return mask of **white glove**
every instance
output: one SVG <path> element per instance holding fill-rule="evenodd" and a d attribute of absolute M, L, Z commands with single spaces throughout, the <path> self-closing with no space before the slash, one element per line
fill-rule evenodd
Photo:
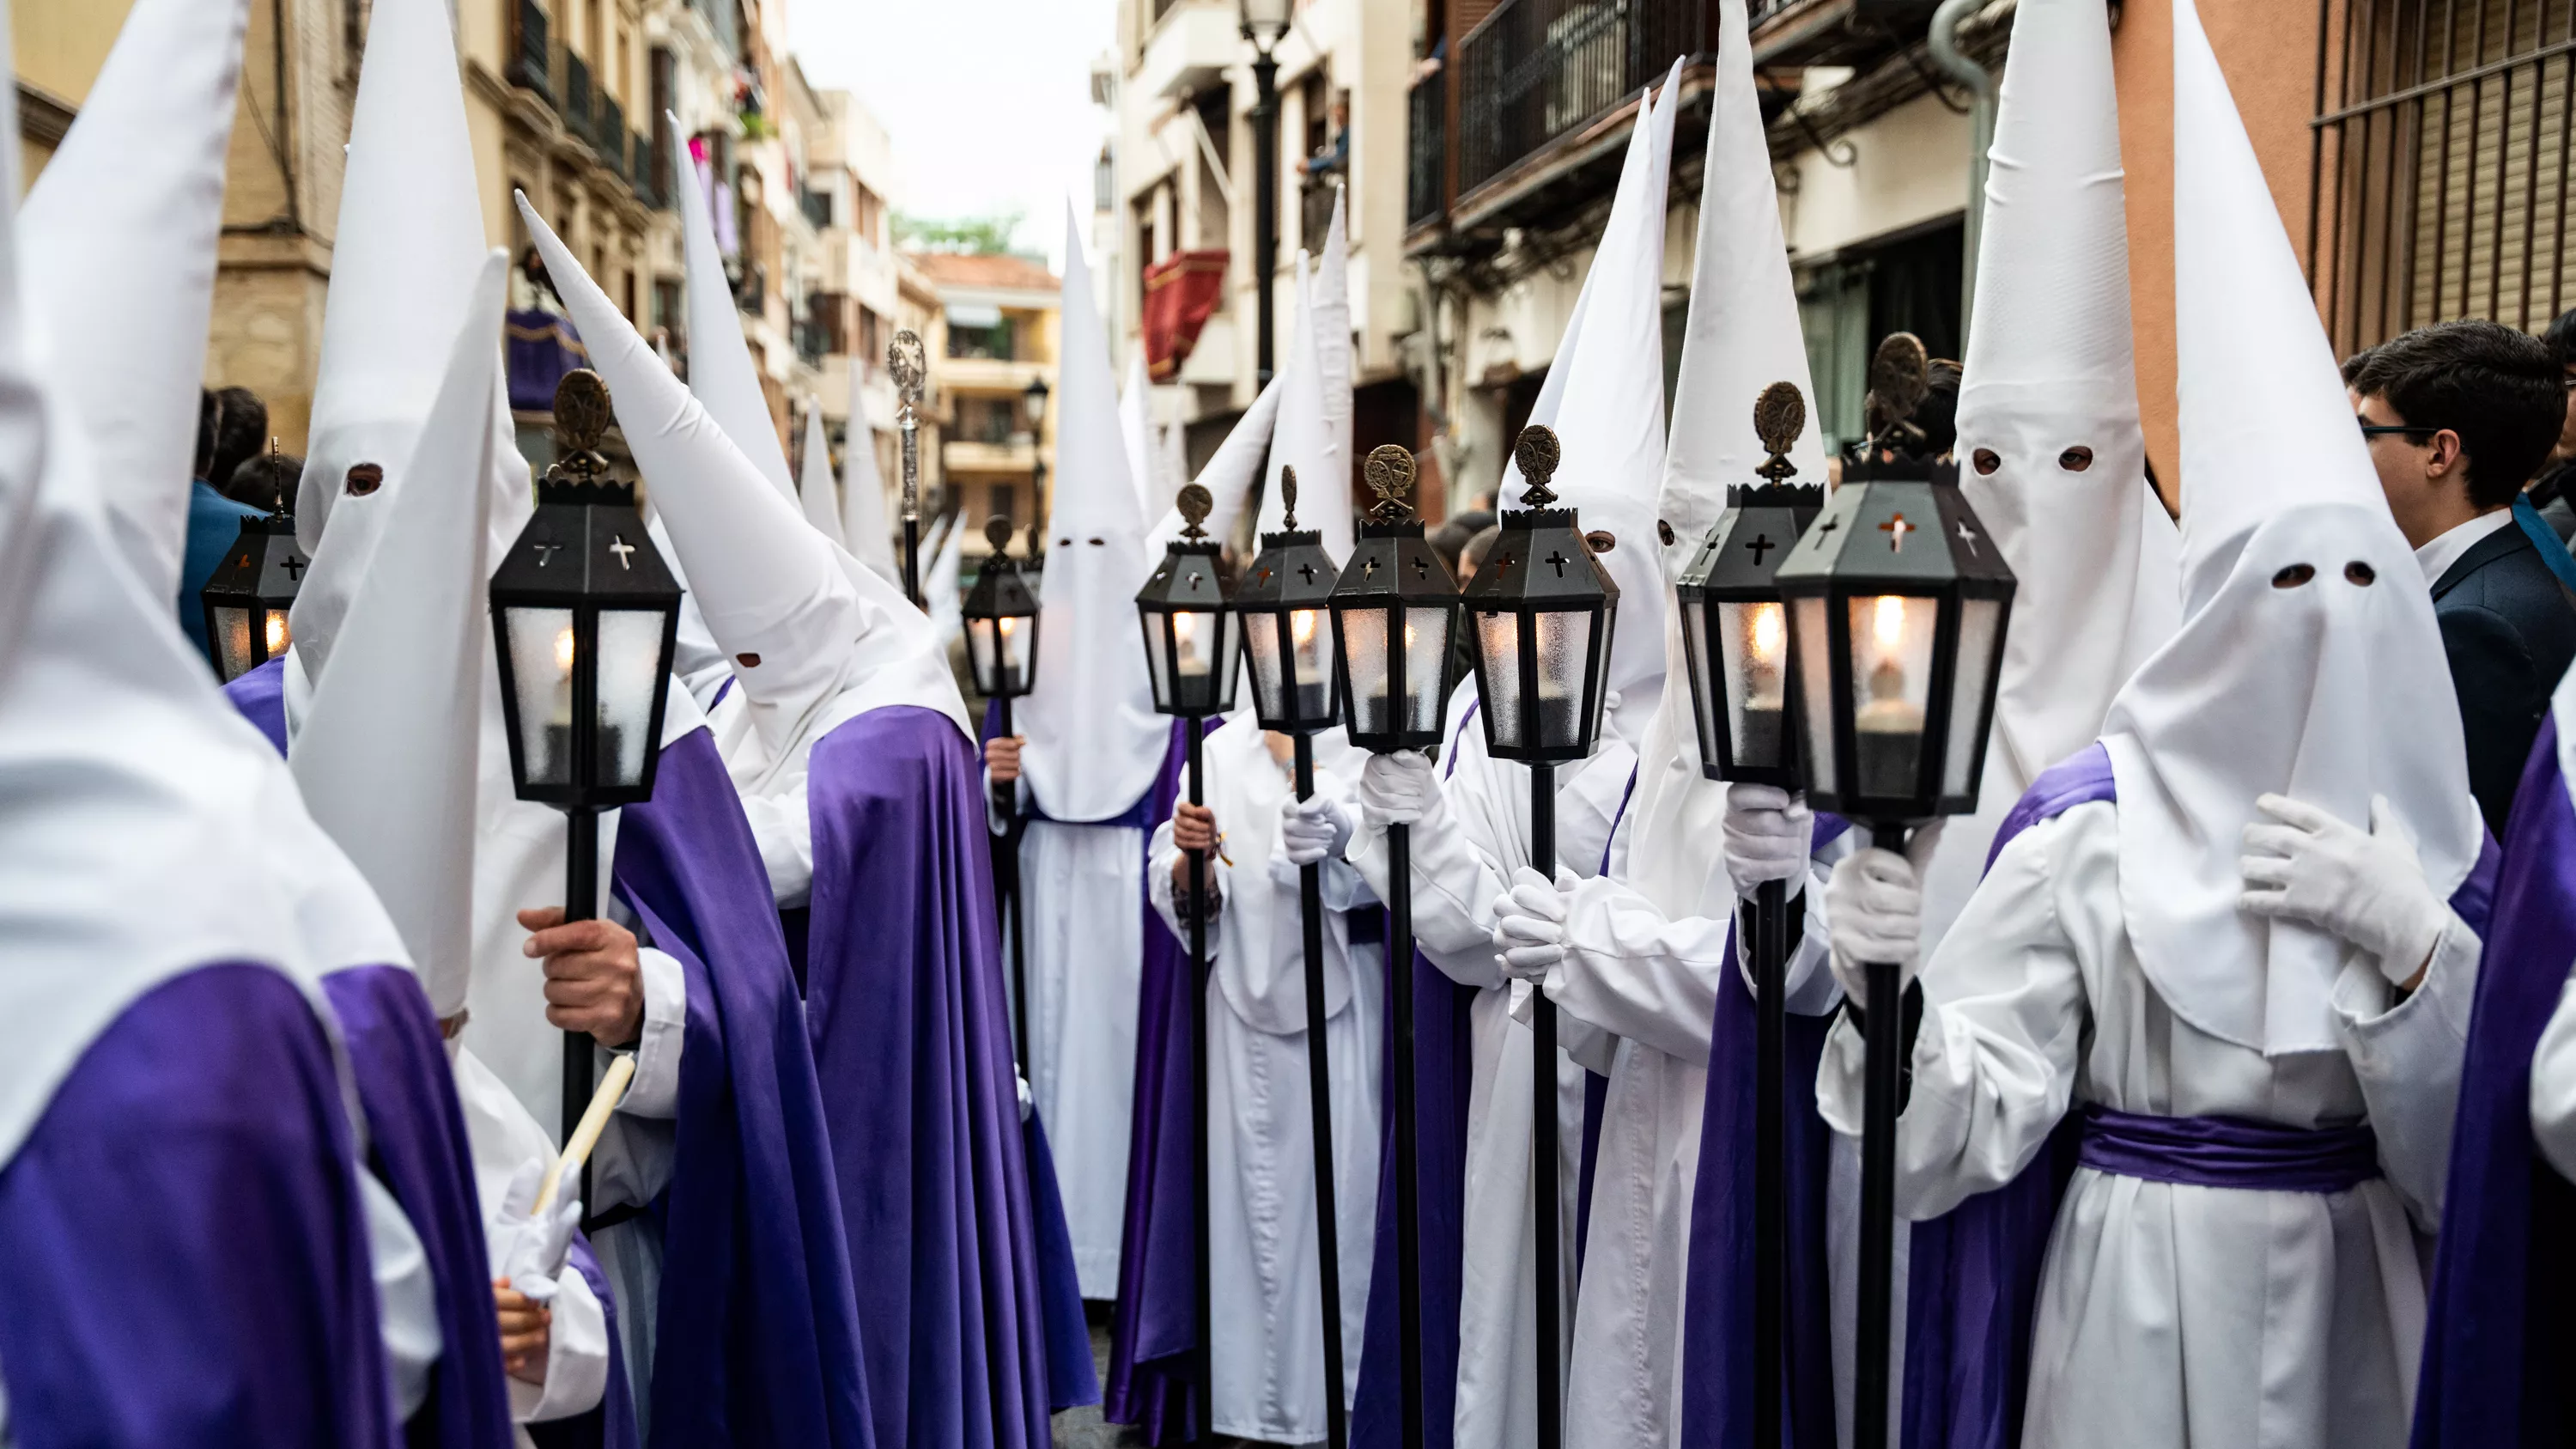
<path fill-rule="evenodd" d="M 1921 896 L 1915 867 L 1902 855 L 1872 847 L 1851 853 L 1835 865 L 1825 892 L 1833 976 L 1854 1003 L 1867 1010 L 1866 964 L 1895 964 L 1899 969 L 1899 992 L 1912 982 L 1920 967 Z"/>
<path fill-rule="evenodd" d="M 1348 812 L 1328 798 L 1317 796 L 1304 801 L 1289 798 L 1282 801 L 1280 811 L 1281 840 L 1290 863 L 1303 867 L 1341 856 L 1354 831 Z"/>
<path fill-rule="evenodd" d="M 1015 1074 L 1019 1121 L 1025 1125 L 1034 1114 L 1034 1092 L 1026 1076 Z"/>
<path fill-rule="evenodd" d="M 2384 798 L 2373 796 L 2368 833 L 2312 805 L 2269 793 L 2256 801 L 2258 809 L 2282 824 L 2250 823 L 2244 828 L 2240 869 L 2247 888 L 2240 898 L 2241 909 L 2258 916 L 2298 921 L 2330 933 L 2375 956 L 2382 974 L 2402 986 L 2420 975 L 2451 915 L 2427 882 L 2413 841 Z"/>
<path fill-rule="evenodd" d="M 582 1204 L 570 1190 L 574 1183 L 559 1184 L 556 1199 L 541 1217 L 532 1213 L 547 1164 L 531 1159 L 514 1173 L 489 1236 L 496 1247 L 493 1264 L 496 1275 L 536 1303 L 549 1303 L 556 1292 L 556 1281 L 567 1260 L 570 1242 L 581 1216 Z"/>
<path fill-rule="evenodd" d="M 1564 957 L 1566 909 L 1563 894 L 1578 883 L 1572 875 L 1561 868 L 1555 885 L 1529 866 L 1517 869 L 1510 891 L 1496 900 L 1494 908 L 1498 924 L 1491 935 L 1507 975 L 1539 984 Z"/>
<path fill-rule="evenodd" d="M 1426 757 L 1410 750 L 1371 756 L 1364 765 L 1357 793 L 1366 829 L 1379 834 L 1390 824 L 1435 827 L 1445 816 L 1445 802 L 1435 765 Z"/>
<path fill-rule="evenodd" d="M 1722 835 L 1724 862 L 1739 894 L 1750 898 L 1758 884 L 1771 881 L 1803 883 L 1812 849 L 1813 815 L 1803 796 L 1771 786 L 1737 783 L 1728 786 Z"/>

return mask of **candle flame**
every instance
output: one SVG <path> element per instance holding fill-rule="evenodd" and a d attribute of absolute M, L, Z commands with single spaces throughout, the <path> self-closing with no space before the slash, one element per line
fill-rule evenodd
<path fill-rule="evenodd" d="M 567 674 L 572 670 L 575 658 L 575 640 L 573 631 L 568 627 L 559 632 L 555 641 L 555 656 L 557 668 Z"/>
<path fill-rule="evenodd" d="M 1776 666 L 1785 653 L 1786 631 L 1781 605 L 1772 603 L 1756 603 L 1750 608 L 1750 641 L 1755 662 Z M 1885 632 L 1883 624 L 1880 630 L 1883 637 Z"/>
<path fill-rule="evenodd" d="M 1887 595 L 1877 598 L 1873 622 L 1873 636 L 1880 648 L 1892 654 L 1903 642 L 1906 609 L 1902 596 Z"/>
<path fill-rule="evenodd" d="M 287 612 L 273 610 L 266 613 L 265 636 L 267 653 L 272 659 L 280 654 L 290 642 L 289 622 Z"/>
<path fill-rule="evenodd" d="M 1017 619 L 1011 616 L 1002 616 L 998 621 L 998 630 L 1005 640 L 1015 634 Z"/>
<path fill-rule="evenodd" d="M 1315 610 L 1297 610 L 1291 612 L 1290 619 L 1293 642 L 1301 647 L 1313 641 L 1317 627 L 1317 615 Z"/>

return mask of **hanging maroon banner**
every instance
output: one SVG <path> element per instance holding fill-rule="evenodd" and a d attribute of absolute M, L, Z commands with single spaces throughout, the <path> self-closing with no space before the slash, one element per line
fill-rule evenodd
<path fill-rule="evenodd" d="M 1175 377 L 1193 348 L 1204 325 L 1221 300 L 1229 253 L 1221 249 L 1178 252 L 1144 270 L 1143 336 L 1150 379 L 1166 383 Z"/>

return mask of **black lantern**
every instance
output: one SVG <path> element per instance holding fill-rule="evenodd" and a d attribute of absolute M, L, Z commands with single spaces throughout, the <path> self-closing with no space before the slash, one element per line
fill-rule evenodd
<path fill-rule="evenodd" d="M 285 653 L 291 639 L 290 611 L 309 561 L 296 542 L 295 521 L 289 509 L 290 491 L 282 486 L 271 514 L 243 517 L 235 542 L 199 592 L 207 638 L 223 679 L 230 681 Z"/>
<path fill-rule="evenodd" d="M 1377 497 L 1352 556 L 1333 587 L 1330 600 L 1336 643 L 1334 665 L 1347 735 L 1353 745 L 1373 753 L 1428 749 L 1440 743 L 1450 678 L 1448 665 L 1459 606 L 1458 588 L 1449 567 L 1429 544 L 1409 501 L 1416 474 L 1416 460 L 1406 448 L 1390 444 L 1374 449 L 1365 463 L 1364 478 Z"/>
<path fill-rule="evenodd" d="M 1339 569 L 1323 548 L 1319 530 L 1299 530 L 1296 521 L 1297 482 L 1294 468 L 1282 468 L 1283 531 L 1262 535 L 1262 552 L 1254 558 L 1233 598 L 1252 678 L 1255 710 L 1264 729 L 1294 735 L 1310 734 L 1330 727 L 1338 716 L 1328 605 Z"/>
<path fill-rule="evenodd" d="M 1547 486 L 1561 458 L 1560 443 L 1551 429 L 1534 424 L 1521 433 L 1514 452 L 1527 484 L 1522 509 L 1503 512 L 1494 549 L 1463 592 L 1463 603 L 1476 645 L 1475 667 L 1489 752 L 1500 759 L 1549 764 L 1584 759 L 1594 744 L 1606 690 L 1607 662 L 1619 591 L 1578 526 L 1577 510 L 1551 507 L 1556 498 Z"/>
<path fill-rule="evenodd" d="M 1014 559 L 1007 552 L 1013 526 L 1007 517 L 996 515 L 987 520 L 984 531 L 991 548 L 961 606 L 970 670 L 979 694 L 1006 701 L 1027 694 L 1033 686 L 1039 606 Z"/>
<path fill-rule="evenodd" d="M 636 508 L 634 486 L 606 477 L 607 460 L 595 450 L 610 418 L 607 389 L 595 373 L 577 369 L 560 384 L 555 399 L 559 458 L 538 484 L 536 510 L 491 578 L 490 597 L 513 773 L 519 798 L 571 810 L 596 810 L 643 802 L 651 796 L 674 648 L 681 589 L 651 542 Z"/>
<path fill-rule="evenodd" d="M 1023 391 L 1024 414 L 1032 434 L 1038 433 L 1041 429 L 1050 394 L 1050 386 L 1042 375 L 1034 378 Z"/>
<path fill-rule="evenodd" d="M 1200 529 L 1213 503 L 1204 486 L 1185 485 L 1175 503 L 1186 524 L 1182 535 L 1168 544 L 1166 556 L 1136 596 L 1157 712 L 1196 720 L 1224 713 L 1234 707 L 1236 626 L 1221 566 L 1220 546 Z"/>
<path fill-rule="evenodd" d="M 1710 779 L 1797 789 L 1803 784 L 1795 728 L 1794 662 L 1786 611 L 1773 576 L 1824 503 L 1821 486 L 1788 484 L 1796 466 L 1785 456 L 1805 426 L 1805 402 L 1793 383 L 1779 382 L 1765 389 L 1755 408 L 1756 429 L 1771 457 L 1759 471 L 1766 485 L 1729 487 L 1728 505 L 1676 585 L 1703 774 Z"/>

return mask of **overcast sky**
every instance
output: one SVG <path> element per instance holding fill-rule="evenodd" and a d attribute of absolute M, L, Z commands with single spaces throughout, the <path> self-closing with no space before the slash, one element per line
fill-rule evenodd
<path fill-rule="evenodd" d="M 946 218 L 1021 210 L 1020 247 L 1060 259 L 1066 199 L 1077 198 L 1088 226 L 1092 171 L 1107 125 L 1106 113 L 1092 105 L 1088 89 L 1091 60 L 1112 48 L 1116 0 L 788 0 L 791 44 L 809 80 L 819 88 L 852 90 L 884 124 L 891 137 L 898 173 L 897 208 L 913 214 Z"/>

